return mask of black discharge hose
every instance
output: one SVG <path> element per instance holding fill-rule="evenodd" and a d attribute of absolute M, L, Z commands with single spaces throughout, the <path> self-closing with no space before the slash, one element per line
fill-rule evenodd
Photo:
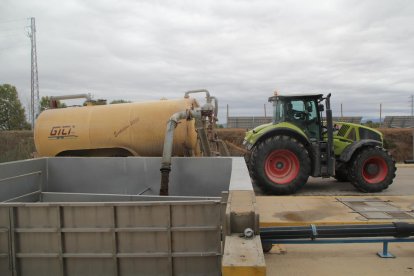
<path fill-rule="evenodd" d="M 414 235 L 414 224 L 411 224 L 403 222 L 395 222 L 391 224 L 351 225 L 323 226 L 318 226 L 312 225 L 308 226 L 288 227 L 280 227 L 260 228 L 260 236 L 262 240 L 277 239 L 304 239 L 308 238 L 312 239 L 321 238 L 333 238 L 378 237 L 387 237 L 406 238 Z"/>

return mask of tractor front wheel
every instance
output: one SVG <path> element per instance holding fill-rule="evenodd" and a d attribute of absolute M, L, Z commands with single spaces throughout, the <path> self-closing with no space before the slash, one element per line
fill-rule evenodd
<path fill-rule="evenodd" d="M 396 168 L 394 159 L 391 156 L 385 149 L 377 147 L 368 147 L 357 153 L 355 157 L 351 160 L 349 177 L 352 184 L 358 189 L 363 192 L 371 193 L 374 192 L 379 192 L 388 188 L 392 183 L 395 176 Z"/>
<path fill-rule="evenodd" d="M 284 194 L 292 194 L 302 187 L 306 183 L 310 173 L 310 160 L 308 152 L 302 144 L 295 139 L 287 136 L 275 136 L 265 140 L 256 146 L 251 157 L 250 164 L 251 176 L 255 184 L 268 193 L 279 195 Z"/>

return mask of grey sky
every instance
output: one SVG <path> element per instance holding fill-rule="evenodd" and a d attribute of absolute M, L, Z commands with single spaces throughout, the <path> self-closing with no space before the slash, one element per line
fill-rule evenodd
<path fill-rule="evenodd" d="M 334 115 L 338 115 L 342 102 L 345 116 L 360 115 L 368 117 L 379 117 L 379 104 L 383 103 L 383 115 L 410 115 L 410 95 L 414 93 L 414 0 L 339 1 L 180 1 L 128 1 L 89 1 L 77 0 L 53 1 L 3 0 L 0 11 L 0 83 L 9 83 L 16 86 L 24 103 L 29 103 L 30 87 L 30 41 L 25 35 L 25 26 L 29 25 L 28 17 L 36 17 L 40 96 L 91 92 L 95 98 L 139 100 L 182 97 L 184 90 L 206 88 L 219 98 L 222 123 L 225 116 L 225 105 L 230 104 L 230 115 L 263 115 L 263 105 L 276 89 L 282 93 L 333 93 Z"/>

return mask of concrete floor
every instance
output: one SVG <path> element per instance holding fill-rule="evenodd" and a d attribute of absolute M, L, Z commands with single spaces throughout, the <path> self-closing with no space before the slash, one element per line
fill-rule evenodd
<path fill-rule="evenodd" d="M 378 257 L 376 253 L 382 250 L 382 244 L 342 244 L 320 245 L 274 245 L 270 253 L 264 255 L 267 267 L 267 275 L 316 275 L 320 276 L 327 275 L 414 275 L 414 243 L 396 243 L 389 245 L 389 251 L 397 257 L 393 259 L 383 259 Z M 340 183 L 332 179 L 311 178 L 303 189 L 296 194 L 298 196 L 349 195 L 356 196 L 366 196 L 371 194 L 365 194 L 358 191 L 349 183 Z M 372 195 L 390 196 L 409 195 L 414 195 L 414 165 L 398 165 L 397 174 L 393 184 L 384 192 Z"/>
<path fill-rule="evenodd" d="M 381 244 L 343 244 L 321 245 L 298 245 L 274 246 L 271 252 L 265 255 L 265 259 L 267 270 L 267 275 L 305 275 L 326 276 L 353 275 L 414 275 L 414 244 L 396 244 L 389 245 L 389 251 L 397 257 L 389 259 L 381 259 L 375 254 L 383 249 Z"/>
<path fill-rule="evenodd" d="M 328 179 L 310 177 L 308 181 L 301 190 L 299 190 L 295 195 L 300 196 L 333 195 L 380 195 L 384 196 L 393 195 L 414 195 L 414 165 L 398 164 L 396 176 L 392 185 L 390 185 L 388 189 L 380 193 L 370 194 L 366 193 L 362 193 L 356 189 L 353 185 L 348 182 L 339 182 L 332 178 L 326 178 Z M 256 195 L 263 195 L 259 188 L 255 187 Z"/>

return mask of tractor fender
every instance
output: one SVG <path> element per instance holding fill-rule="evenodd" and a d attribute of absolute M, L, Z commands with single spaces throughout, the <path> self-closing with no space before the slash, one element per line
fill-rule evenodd
<path fill-rule="evenodd" d="M 348 162 L 352 157 L 355 152 L 356 151 L 361 148 L 363 147 L 370 146 L 377 146 L 381 147 L 382 145 L 383 144 L 379 141 L 370 139 L 362 139 L 362 140 L 354 142 L 346 147 L 339 157 L 339 161 L 346 162 Z"/>
<path fill-rule="evenodd" d="M 277 127 L 279 128 L 274 128 L 262 134 L 259 139 L 257 139 L 253 146 L 253 147 L 257 145 L 259 141 L 260 142 L 270 137 L 276 136 L 279 135 L 284 135 L 289 136 L 294 138 L 300 142 L 306 147 L 310 146 L 310 142 L 307 137 L 302 134 L 301 133 L 290 128 L 282 127 Z"/>

